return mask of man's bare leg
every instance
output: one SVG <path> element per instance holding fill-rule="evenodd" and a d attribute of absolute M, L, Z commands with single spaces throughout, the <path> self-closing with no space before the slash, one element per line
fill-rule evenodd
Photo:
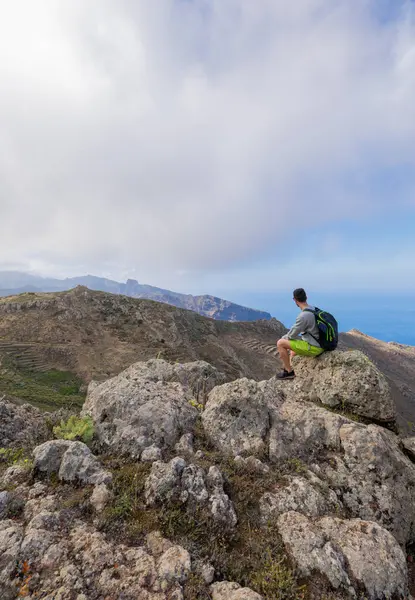
<path fill-rule="evenodd" d="M 290 356 L 291 351 L 290 346 L 290 341 L 286 339 L 280 339 L 277 343 L 277 348 L 278 350 L 285 369 L 288 373 L 292 371 Z"/>

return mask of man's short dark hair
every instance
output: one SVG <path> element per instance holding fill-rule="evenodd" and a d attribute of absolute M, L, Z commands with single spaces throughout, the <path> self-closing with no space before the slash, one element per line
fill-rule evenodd
<path fill-rule="evenodd" d="M 302 288 L 298 288 L 294 290 L 293 295 L 294 299 L 298 301 L 299 302 L 303 303 L 307 301 L 307 296 L 305 290 Z"/>

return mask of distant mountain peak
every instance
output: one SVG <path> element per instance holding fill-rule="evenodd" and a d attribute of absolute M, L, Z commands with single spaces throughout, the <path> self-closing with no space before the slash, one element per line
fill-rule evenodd
<path fill-rule="evenodd" d="M 127 279 L 126 283 L 122 283 L 102 277 L 95 276 L 90 274 L 83 276 L 63 279 L 44 278 L 24 273 L 2 271 L 0 275 L 0 296 L 17 295 L 24 292 L 53 292 L 66 291 L 81 286 L 87 289 L 124 295 L 129 297 L 152 300 L 194 311 L 201 315 L 217 320 L 221 320 L 237 322 L 242 321 L 271 320 L 271 315 L 267 312 L 239 305 L 230 301 L 219 298 L 212 295 L 202 295 L 194 296 L 190 294 L 184 294 L 140 283 L 134 279 Z"/>

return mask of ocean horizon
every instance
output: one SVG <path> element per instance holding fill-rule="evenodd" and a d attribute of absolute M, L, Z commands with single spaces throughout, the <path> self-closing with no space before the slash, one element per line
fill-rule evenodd
<path fill-rule="evenodd" d="M 309 302 L 332 313 L 338 321 L 340 331 L 346 332 L 356 328 L 363 333 L 386 342 L 395 342 L 415 346 L 415 293 L 409 296 L 374 293 L 370 295 L 366 293 L 346 294 L 309 293 Z M 294 323 L 298 310 L 292 299 L 292 292 L 247 293 L 241 292 L 228 299 L 243 305 L 268 312 L 288 328 Z M 222 297 L 230 296 L 225 293 Z"/>

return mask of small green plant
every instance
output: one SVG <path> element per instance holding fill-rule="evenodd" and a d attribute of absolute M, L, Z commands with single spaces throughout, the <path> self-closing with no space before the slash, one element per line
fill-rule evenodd
<path fill-rule="evenodd" d="M 192 406 L 196 408 L 201 412 L 202 412 L 204 408 L 203 404 L 197 402 L 197 400 L 193 399 L 192 398 L 189 402 Z"/>
<path fill-rule="evenodd" d="M 25 449 L 21 448 L 0 448 L 0 462 L 4 462 L 9 466 L 18 465 L 30 467 L 33 462 L 27 457 Z"/>
<path fill-rule="evenodd" d="M 82 418 L 72 415 L 66 423 L 62 420 L 60 425 L 58 425 L 53 428 L 53 432 L 56 437 L 60 439 L 71 440 L 78 440 L 87 444 L 92 441 L 95 431 L 93 422 L 90 416 L 86 416 Z"/>
<path fill-rule="evenodd" d="M 287 566 L 284 556 L 277 559 L 270 559 L 266 562 L 261 570 L 253 574 L 252 579 L 253 586 L 257 590 L 264 596 L 266 600 L 299 600 L 305 598 L 305 586 L 299 586 L 292 570 Z"/>
<path fill-rule="evenodd" d="M 287 460 L 287 465 L 289 469 L 294 471 L 299 474 L 303 474 L 307 472 L 307 466 L 301 459 L 297 458 L 292 458 Z"/>

